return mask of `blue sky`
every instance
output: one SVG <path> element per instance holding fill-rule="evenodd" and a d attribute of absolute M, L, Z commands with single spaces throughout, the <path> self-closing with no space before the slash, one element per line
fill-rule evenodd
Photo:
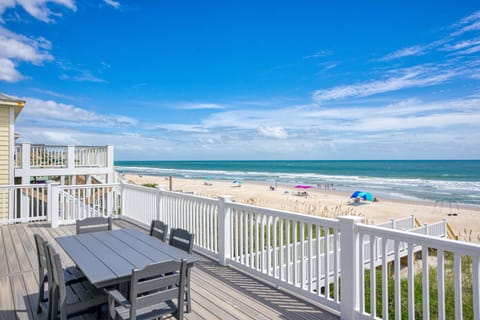
<path fill-rule="evenodd" d="M 244 1 L 0 0 L 0 92 L 27 100 L 26 106 L 17 120 L 16 130 L 24 142 L 69 145 L 115 145 L 116 160 L 235 159 L 480 159 L 480 6 L 477 1 L 353 1 L 349 2 L 293 1 Z"/>

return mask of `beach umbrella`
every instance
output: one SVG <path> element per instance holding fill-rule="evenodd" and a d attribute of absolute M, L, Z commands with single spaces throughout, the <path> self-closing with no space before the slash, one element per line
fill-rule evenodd
<path fill-rule="evenodd" d="M 374 199 L 373 195 L 371 193 L 360 191 L 355 191 L 351 196 L 352 199 L 359 198 L 360 198 L 367 201 L 373 201 Z"/>
<path fill-rule="evenodd" d="M 313 188 L 312 186 L 304 185 L 298 185 L 294 187 L 297 188 L 306 189 Z"/>

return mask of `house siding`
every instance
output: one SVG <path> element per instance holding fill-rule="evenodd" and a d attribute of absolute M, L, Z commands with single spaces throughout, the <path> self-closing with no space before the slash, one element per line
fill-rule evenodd
<path fill-rule="evenodd" d="M 10 174 L 9 170 L 10 152 L 10 107 L 0 107 L 0 185 L 6 185 L 10 184 L 9 178 Z M 0 219 L 8 217 L 9 199 L 8 194 L 2 194 L 0 197 Z"/>

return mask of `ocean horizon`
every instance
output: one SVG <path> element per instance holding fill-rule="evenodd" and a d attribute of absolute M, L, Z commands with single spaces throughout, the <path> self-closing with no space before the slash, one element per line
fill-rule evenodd
<path fill-rule="evenodd" d="M 441 205 L 460 204 L 480 206 L 480 160 L 240 160 L 233 160 L 209 161 L 115 161 L 115 167 L 118 172 L 144 175 L 167 176 L 196 179 L 229 180 L 240 180 L 272 184 L 276 183 L 288 185 L 305 184 L 314 186 L 325 185 L 340 191 L 352 192 L 356 190 L 361 190 L 373 193 L 376 197 L 408 200 L 440 202 Z"/>

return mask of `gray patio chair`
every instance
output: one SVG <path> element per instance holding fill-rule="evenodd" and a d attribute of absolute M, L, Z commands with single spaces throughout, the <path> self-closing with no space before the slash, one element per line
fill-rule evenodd
<path fill-rule="evenodd" d="M 152 220 L 150 230 L 150 236 L 153 236 L 159 239 L 164 242 L 166 242 L 167 238 L 168 229 L 168 225 L 159 220 Z"/>
<path fill-rule="evenodd" d="M 38 268 L 38 281 L 39 289 L 37 307 L 37 313 L 42 313 L 42 303 L 49 301 L 45 296 L 45 285 L 48 281 L 47 266 L 47 259 L 45 250 L 45 246 L 49 243 L 39 234 L 34 234 L 34 238 L 36 247 L 37 254 Z M 75 267 L 69 267 L 64 270 L 64 277 L 67 284 L 71 284 L 83 281 L 87 279 L 80 270 Z"/>
<path fill-rule="evenodd" d="M 94 310 L 98 312 L 97 318 L 100 318 L 100 306 L 107 303 L 108 299 L 104 291 L 95 288 L 87 281 L 67 286 L 65 282 L 62 264 L 59 254 L 55 252 L 53 245 L 46 245 L 47 266 L 50 282 L 49 280 L 50 292 L 49 297 L 51 300 L 51 308 L 49 308 L 48 319 L 58 319 L 65 320 L 70 317 L 76 316 Z"/>
<path fill-rule="evenodd" d="M 186 277 L 186 260 L 180 261 L 170 261 L 159 263 L 149 265 L 142 269 L 132 270 L 130 289 L 130 298 L 126 299 L 118 290 L 113 290 L 108 292 L 108 306 L 110 319 L 120 319 L 124 320 L 129 319 L 156 319 L 168 314 L 171 314 L 178 319 L 183 319 L 184 305 L 184 293 Z"/>
<path fill-rule="evenodd" d="M 169 244 L 190 254 L 192 254 L 193 251 L 194 235 L 190 233 L 186 230 L 177 228 L 178 229 L 171 229 L 170 232 Z M 190 268 L 187 268 L 185 298 L 187 313 L 191 313 L 191 302 L 190 279 Z"/>
<path fill-rule="evenodd" d="M 82 220 L 77 220 L 76 223 L 76 233 L 78 234 L 95 232 L 102 231 L 108 231 L 112 230 L 112 221 L 110 217 L 107 218 L 103 217 L 90 217 Z"/>

